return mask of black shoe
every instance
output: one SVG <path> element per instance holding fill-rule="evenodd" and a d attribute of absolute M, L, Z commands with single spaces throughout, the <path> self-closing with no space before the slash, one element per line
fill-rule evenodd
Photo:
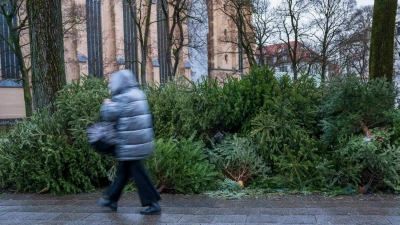
<path fill-rule="evenodd" d="M 140 211 L 140 214 L 145 215 L 160 215 L 161 213 L 161 209 L 160 205 L 156 202 L 155 203 L 151 203 L 149 207 L 145 210 Z"/>
<path fill-rule="evenodd" d="M 116 211 L 117 211 L 117 202 L 110 201 L 110 200 L 105 198 L 101 198 L 98 203 L 99 206 L 105 207 L 109 207 L 111 209 L 109 210 Z"/>

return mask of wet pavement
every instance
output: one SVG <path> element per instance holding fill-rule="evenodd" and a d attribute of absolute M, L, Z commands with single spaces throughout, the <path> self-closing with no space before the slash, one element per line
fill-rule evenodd
<path fill-rule="evenodd" d="M 380 195 L 376 194 L 366 195 L 337 196 L 309 195 L 277 195 L 256 198 L 252 197 L 243 198 L 239 200 L 226 200 L 213 198 L 203 195 L 177 195 L 163 194 L 160 204 L 163 210 L 162 215 L 152 216 L 142 216 L 139 212 L 144 209 L 140 204 L 136 193 L 127 193 L 123 195 L 119 203 L 117 212 L 112 212 L 105 208 L 97 207 L 97 201 L 102 194 L 82 194 L 62 196 L 55 196 L 48 194 L 8 194 L 0 194 L 0 224 L 47 224 L 51 225 L 72 224 L 117 224 L 172 225 L 176 224 L 205 225 L 209 224 L 224 225 L 232 224 L 242 225 L 246 224 L 253 225 L 280 224 L 400 224 L 400 195 Z"/>

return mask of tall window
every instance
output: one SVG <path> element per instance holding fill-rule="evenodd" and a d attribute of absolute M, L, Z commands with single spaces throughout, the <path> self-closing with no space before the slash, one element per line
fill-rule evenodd
<path fill-rule="evenodd" d="M 101 0 L 86 0 L 86 14 L 87 34 L 88 56 L 88 69 L 90 74 L 96 77 L 103 77 L 103 68 L 102 37 L 101 14 Z"/>
<path fill-rule="evenodd" d="M 0 52 L 1 74 L 1 78 L 0 80 L 19 80 L 20 78 L 19 66 L 16 55 L 14 53 L 6 42 L 6 41 L 0 38 Z M 2 14 L 0 14 L 0 34 L 2 34 L 7 41 L 10 37 L 9 30 L 5 16 Z M 18 24 L 17 17 L 14 17 L 12 22 L 15 27 Z"/>
<path fill-rule="evenodd" d="M 137 30 L 136 26 L 133 21 L 133 17 L 136 17 L 135 7 L 131 6 L 126 0 L 124 0 L 123 8 L 124 34 L 124 46 L 125 64 L 125 68 L 132 70 L 136 77 L 139 82 L 138 76 L 139 74 L 138 61 L 138 49 L 137 34 Z M 132 4 L 136 4 L 136 1 L 132 1 L 131 5 Z"/>
<path fill-rule="evenodd" d="M 165 52 L 168 47 L 167 44 L 167 37 L 166 35 L 168 31 L 166 26 L 167 24 L 165 20 L 166 20 L 164 13 L 162 9 L 162 5 L 163 3 L 168 10 L 167 2 L 164 0 L 158 0 L 157 3 L 157 16 L 158 24 L 157 22 L 158 42 L 158 54 L 160 69 L 160 80 L 162 84 L 168 80 L 168 76 L 167 61 Z"/>
<path fill-rule="evenodd" d="M 238 67 L 239 73 L 241 73 L 242 75 L 243 71 L 244 64 L 243 59 L 243 50 L 242 39 L 240 36 L 238 42 L 239 40 L 238 53 L 238 63 L 239 69 Z"/>

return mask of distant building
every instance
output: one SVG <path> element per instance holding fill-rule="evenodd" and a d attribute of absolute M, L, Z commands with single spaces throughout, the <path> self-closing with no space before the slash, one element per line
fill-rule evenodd
<path fill-rule="evenodd" d="M 258 49 L 256 53 L 258 62 L 263 62 L 268 65 L 275 70 L 278 76 L 285 74 L 293 75 L 293 68 L 289 50 L 287 43 L 280 43 L 278 44 L 270 45 L 263 47 L 262 52 Z M 309 74 L 314 76 L 319 79 L 321 71 L 321 62 L 317 53 L 302 43 L 298 41 L 297 48 L 297 54 L 296 58 L 297 66 L 297 71 L 299 74 Z M 327 77 L 330 73 L 334 73 L 337 69 L 336 65 L 330 64 L 328 67 L 328 72 Z M 294 41 L 288 43 L 290 48 L 294 48 Z M 260 57 L 265 57 L 261 61 Z"/>

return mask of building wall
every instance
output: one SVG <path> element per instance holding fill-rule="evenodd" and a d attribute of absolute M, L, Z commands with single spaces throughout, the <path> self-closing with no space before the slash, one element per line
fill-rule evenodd
<path fill-rule="evenodd" d="M 207 6 L 209 30 L 208 39 L 208 76 L 212 78 L 218 78 L 222 83 L 227 76 L 235 76 L 239 77 L 244 73 L 248 72 L 248 64 L 244 59 L 244 71 L 239 71 L 239 57 L 237 45 L 221 41 L 229 34 L 233 34 L 236 32 L 233 25 L 223 13 L 218 10 L 226 0 L 207 0 Z M 64 40 L 65 50 L 65 60 L 67 83 L 77 79 L 83 75 L 88 75 L 91 67 L 88 59 L 89 55 L 88 42 L 90 34 L 88 35 L 86 0 L 70 0 L 68 1 L 63 1 L 63 22 L 67 21 L 73 18 L 78 18 L 79 23 L 74 26 L 66 25 L 71 28 L 65 34 Z M 116 70 L 125 68 L 124 60 L 125 58 L 123 0 L 91 0 L 92 3 L 101 4 L 101 28 L 100 32 L 101 36 L 102 64 L 103 62 L 102 72 L 106 78 Z M 159 59 L 162 53 L 159 49 L 159 33 L 157 19 L 157 4 L 159 0 L 155 0 L 152 8 L 150 17 L 152 22 L 150 28 L 147 58 L 146 65 L 147 65 L 146 76 L 147 82 L 161 83 L 161 79 Z M 4 87 L 0 86 L 0 118 L 19 118 L 24 117 L 25 113 L 22 87 Z M 191 66 L 189 62 L 189 52 L 186 46 L 182 52 L 177 76 L 184 76 L 191 80 Z M 29 36 L 27 30 L 21 38 L 23 44 L 29 43 Z M 24 52 L 27 56 L 29 52 L 29 45 L 24 45 Z M 141 61 L 140 47 L 138 42 L 138 60 Z M 26 64 L 30 64 L 29 58 L 26 58 Z M 186 24 L 184 24 L 184 29 L 188 30 Z M 136 74 L 140 81 L 140 74 Z M 1 80 L 1 70 L 0 72 L 0 82 Z"/>
<path fill-rule="evenodd" d="M 249 71 L 249 66 L 247 60 L 244 60 L 244 71 L 239 71 L 239 60 L 238 47 L 235 43 L 224 41 L 231 38 L 236 38 L 237 32 L 233 23 L 221 10 L 223 9 L 224 5 L 227 0 L 209 0 L 207 3 L 209 24 L 208 47 L 208 60 L 209 78 L 216 78 L 222 82 L 228 76 L 232 76 L 239 77 Z"/>
<path fill-rule="evenodd" d="M 103 74 L 107 77 L 115 71 L 119 69 L 124 69 L 126 65 L 118 62 L 118 59 L 124 59 L 124 29 L 123 6 L 123 0 L 116 1 L 114 0 L 92 0 L 92 1 L 101 3 L 101 30 L 102 40 Z M 67 83 L 89 73 L 88 48 L 88 40 L 87 25 L 86 21 L 83 21 L 69 29 L 64 38 Z M 10 88 L 0 86 L 0 118 L 19 118 L 25 115 L 23 95 L 23 90 L 19 87 Z M 158 43 L 157 30 L 157 23 L 153 23 L 150 27 L 149 42 L 149 51 L 147 55 L 147 69 L 146 74 L 147 82 L 160 82 L 160 67 L 155 63 L 158 59 L 158 54 L 157 47 Z M 76 14 L 82 19 L 86 18 L 86 0 L 72 0 L 68 1 L 63 1 L 63 12 L 64 22 Z M 185 67 L 183 63 L 188 61 L 188 57 L 187 50 L 184 51 L 177 76 L 185 76 L 190 79 L 190 67 Z M 150 17 L 153 22 L 157 20 L 157 11 L 156 4 L 153 4 Z M 21 39 L 25 42 L 30 39 L 27 32 Z M 29 44 L 25 48 L 25 54 L 28 54 L 29 48 Z M 139 51 L 138 57 L 141 62 L 141 55 Z M 140 74 L 137 75 L 140 81 Z M 140 45 L 136 46 L 140 49 Z M 29 58 L 27 62 L 29 65 Z"/>
<path fill-rule="evenodd" d="M 0 119 L 12 119 L 25 117 L 25 106 L 23 100 L 24 98 L 23 93 L 23 89 L 21 88 L 8 88 L 2 87 L 4 88 L 0 88 Z"/>

